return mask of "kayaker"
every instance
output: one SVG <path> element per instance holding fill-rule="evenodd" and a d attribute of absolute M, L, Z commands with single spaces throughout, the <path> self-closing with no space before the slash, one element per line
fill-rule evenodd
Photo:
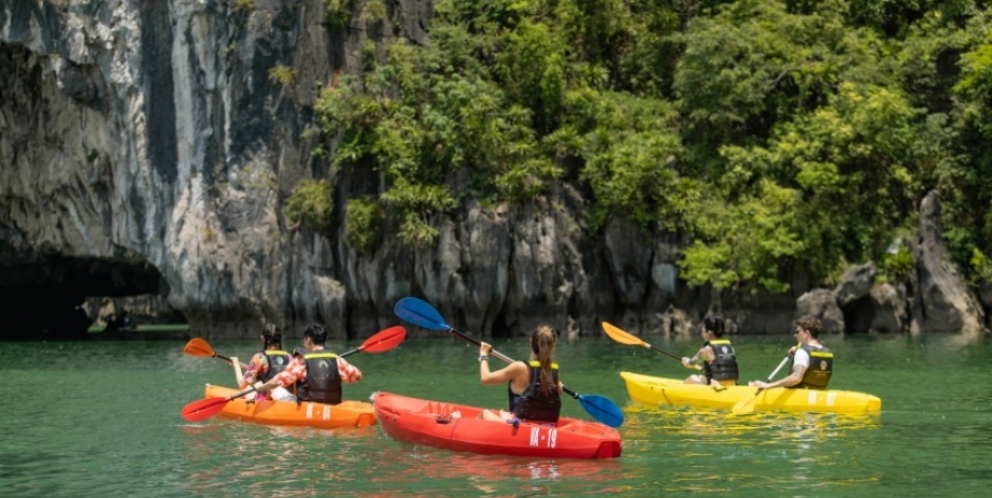
<path fill-rule="evenodd" d="M 286 369 L 266 382 L 256 382 L 255 389 L 261 392 L 267 392 L 279 387 L 287 389 L 294 388 L 297 401 L 311 401 L 335 405 L 342 401 L 342 383 L 356 383 L 362 380 L 362 372 L 343 358 L 325 350 L 326 332 L 322 326 L 314 324 L 305 329 L 301 348 L 296 349 Z"/>
<path fill-rule="evenodd" d="M 553 362 L 553 353 L 558 334 L 549 326 L 543 325 L 536 328 L 530 338 L 531 353 L 528 362 L 516 361 L 504 368 L 491 373 L 488 361 L 492 346 L 484 341 L 480 345 L 480 374 L 482 384 L 487 385 L 508 383 L 509 411 L 483 410 L 479 417 L 486 420 L 503 421 L 512 423 L 520 419 L 542 422 L 557 422 L 560 414 L 563 385 L 559 379 L 558 364 Z"/>
<path fill-rule="evenodd" d="M 279 327 L 270 324 L 265 326 L 260 336 L 262 343 L 262 351 L 256 353 L 251 359 L 243 375 L 238 357 L 232 357 L 232 362 L 240 390 L 259 381 L 267 382 L 286 369 L 291 359 L 291 355 L 282 349 L 282 332 Z M 260 393 L 253 399 L 262 400 L 270 397 L 277 400 L 295 400 L 295 396 L 283 387 L 276 387 L 269 393 Z M 248 399 L 252 399 L 253 394 L 246 395 Z"/>
<path fill-rule="evenodd" d="M 725 320 L 719 315 L 713 315 L 704 319 L 701 335 L 704 341 L 702 348 L 691 358 L 683 357 L 682 362 L 685 367 L 692 369 L 701 366 L 704 374 L 691 375 L 684 380 L 684 384 L 692 384 L 711 385 L 715 387 L 737 385 L 739 373 L 735 350 L 729 340 L 723 338 L 726 329 Z"/>
<path fill-rule="evenodd" d="M 786 387 L 816 389 L 826 389 L 832 374 L 833 354 L 828 348 L 819 343 L 818 336 L 821 326 L 820 320 L 811 315 L 804 315 L 796 321 L 796 328 L 794 333 L 799 345 L 791 347 L 788 354 L 792 357 L 791 373 L 786 377 L 774 382 L 765 382 L 760 380 L 752 381 L 748 385 L 765 389 L 777 387 Z"/>

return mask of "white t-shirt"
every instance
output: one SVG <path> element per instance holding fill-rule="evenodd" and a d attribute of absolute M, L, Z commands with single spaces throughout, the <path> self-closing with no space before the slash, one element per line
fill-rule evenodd
<path fill-rule="evenodd" d="M 797 366 L 801 366 L 808 369 L 810 362 L 810 358 L 809 354 L 805 349 L 801 348 L 797 348 L 794 354 L 793 369 L 794 371 Z"/>

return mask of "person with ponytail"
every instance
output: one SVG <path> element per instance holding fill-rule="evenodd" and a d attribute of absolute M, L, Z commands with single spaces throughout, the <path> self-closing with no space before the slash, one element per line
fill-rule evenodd
<path fill-rule="evenodd" d="M 262 350 L 254 355 L 247 366 L 246 371 L 242 374 L 240 362 L 236 356 L 231 358 L 239 388 L 243 389 L 259 381 L 266 382 L 285 370 L 291 359 L 290 354 L 282 349 L 282 330 L 277 326 L 270 324 L 265 326 L 260 336 L 262 343 Z M 278 388 L 271 392 L 272 399 L 283 400 L 295 400 L 295 396 L 286 389 Z M 250 393 L 249 397 L 256 395 L 254 399 L 261 400 L 268 398 L 269 393 Z"/>
<path fill-rule="evenodd" d="M 738 385 L 739 370 L 736 353 L 729 339 L 724 338 L 726 328 L 724 319 L 719 315 L 705 317 L 701 333 L 704 343 L 702 347 L 693 358 L 684 357 L 681 362 L 688 368 L 702 367 L 703 374 L 691 375 L 683 381 L 687 384 L 696 384 L 711 385 L 715 387 Z"/>
<path fill-rule="evenodd" d="M 528 361 L 517 361 L 500 370 L 494 372 L 490 371 L 488 356 L 492 349 L 491 345 L 482 341 L 480 345 L 480 376 L 483 385 L 508 383 L 509 411 L 484 410 L 479 417 L 487 420 L 504 421 L 512 423 L 520 419 L 540 422 L 557 423 L 560 414 L 563 385 L 559 376 L 558 364 L 554 362 L 553 356 L 558 334 L 551 326 L 542 325 L 536 328 L 531 335 L 530 344 L 531 353 Z"/>

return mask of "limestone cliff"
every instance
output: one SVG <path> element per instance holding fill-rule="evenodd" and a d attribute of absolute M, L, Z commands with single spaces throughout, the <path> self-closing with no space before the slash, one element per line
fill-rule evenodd
<path fill-rule="evenodd" d="M 677 234 L 644 234 L 620 220 L 612 220 L 602 234 L 591 234 L 583 224 L 584 198 L 566 183 L 530 206 L 484 206 L 469 198 L 449 216 L 432 220 L 442 233 L 434 247 L 413 250 L 387 235 L 374 254 L 360 255 L 343 240 L 340 218 L 331 237 L 287 227 L 281 206 L 301 179 L 327 176 L 327 165 L 310 154 L 317 144 L 305 137 L 319 90 L 356 69 L 363 41 L 398 36 L 422 44 L 433 7 L 427 0 L 388 0 L 386 20 L 366 19 L 359 11 L 347 27 L 329 27 L 324 0 L 168 0 L 164 1 L 0 0 L 0 255 L 0 307 L 9 324 L 0 337 L 81 336 L 88 321 L 78 306 L 91 296 L 159 295 L 188 319 L 192 333 L 212 338 L 253 336 L 263 321 L 275 322 L 297 334 L 310 320 L 324 323 L 335 337 L 364 337 L 397 322 L 391 307 L 401 296 L 417 295 L 435 304 L 452 323 L 478 334 L 514 334 L 545 321 L 570 334 L 600 334 L 599 322 L 608 319 L 635 331 L 652 329 L 684 334 L 708 311 L 724 312 L 740 331 L 786 331 L 796 311 L 795 299 L 810 287 L 798 277 L 791 295 L 737 299 L 688 288 L 678 279 L 676 261 L 685 241 Z M 337 204 L 344 205 L 351 186 L 368 179 L 346 177 L 338 183 Z M 292 84 L 268 76 L 276 65 L 296 69 Z"/>

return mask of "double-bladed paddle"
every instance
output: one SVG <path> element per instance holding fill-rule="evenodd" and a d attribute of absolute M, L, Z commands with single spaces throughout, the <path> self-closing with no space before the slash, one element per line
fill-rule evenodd
<path fill-rule="evenodd" d="M 755 408 L 756 399 L 765 388 L 758 388 L 755 393 L 754 396 L 740 400 L 732 408 L 732 413 L 736 415 L 748 414 L 753 412 Z M 766 382 L 771 382 L 775 376 L 791 358 L 792 354 L 786 356 L 769 376 Z"/>
<path fill-rule="evenodd" d="M 681 358 L 655 347 L 643 340 L 609 323 L 604 321 L 602 326 L 607 335 L 615 341 L 624 344 L 641 346 L 661 354 L 682 363 Z M 693 365 L 691 368 L 698 370 L 703 370 L 699 365 Z"/>
<path fill-rule="evenodd" d="M 394 313 L 401 319 L 425 329 L 449 332 L 470 343 L 479 346 L 480 342 L 450 326 L 435 308 L 423 300 L 413 297 L 407 297 L 400 300 L 394 307 Z M 581 395 L 565 387 L 563 391 L 578 400 L 585 411 L 597 420 L 611 427 L 620 427 L 623 423 L 624 417 L 618 406 L 612 401 L 607 398 L 596 395 Z M 493 349 L 490 354 L 508 363 L 512 363 L 514 360 Z"/>
<path fill-rule="evenodd" d="M 231 400 L 247 395 L 255 390 L 253 386 L 229 397 L 215 397 L 199 400 L 188 404 L 182 409 L 181 414 L 184 419 L 191 422 L 200 421 L 209 418 L 223 410 L 224 406 Z M 339 357 L 344 357 L 358 352 L 375 353 L 380 353 L 391 350 L 401 343 L 406 338 L 406 329 L 401 326 L 395 326 L 379 332 L 367 339 L 358 347 L 340 354 Z M 184 348 L 184 353 L 196 356 L 216 356 L 230 361 L 230 359 L 214 354 L 208 343 L 200 339 L 201 344 L 197 344 L 190 353 L 190 345 L 193 341 Z M 198 354 L 208 350 L 210 354 Z"/>

